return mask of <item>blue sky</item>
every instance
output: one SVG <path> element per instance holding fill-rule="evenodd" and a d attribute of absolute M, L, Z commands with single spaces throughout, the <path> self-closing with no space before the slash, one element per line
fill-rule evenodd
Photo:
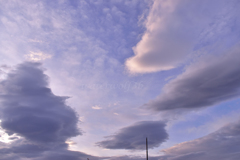
<path fill-rule="evenodd" d="M 145 155 L 144 146 L 146 135 L 149 139 L 149 154 L 152 159 L 160 160 L 205 159 L 227 159 L 236 160 L 240 158 L 239 150 L 240 142 L 239 119 L 240 65 L 239 61 L 240 51 L 240 17 L 238 0 L 135 0 L 60 0 L 56 1 L 0 0 L 0 109 L 1 126 L 0 131 L 0 153 L 4 160 L 13 160 L 17 158 L 21 160 L 76 159 L 143 159 Z"/>

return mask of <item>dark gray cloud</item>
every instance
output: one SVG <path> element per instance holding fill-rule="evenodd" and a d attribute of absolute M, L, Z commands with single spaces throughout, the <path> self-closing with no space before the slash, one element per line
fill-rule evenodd
<path fill-rule="evenodd" d="M 76 151 L 72 151 L 68 150 L 64 147 L 59 146 L 59 145 L 54 147 L 53 145 L 47 146 L 49 145 L 44 145 L 22 140 L 17 140 L 19 141 L 16 141 L 12 144 L 8 144 L 8 146 L 0 149 L 0 154 L 1 160 L 17 160 L 15 159 L 24 160 L 50 160 L 54 159 L 61 160 L 87 160 L 85 159 L 89 158 L 92 160 L 98 160 L 102 158 L 98 157 L 92 156 L 82 152 Z"/>
<path fill-rule="evenodd" d="M 164 123 L 166 122 L 158 121 L 142 121 L 134 124 L 130 126 L 120 129 L 116 134 L 106 137 L 108 139 L 97 143 L 98 146 L 103 148 L 114 149 L 131 149 L 142 150 L 146 148 L 145 140 L 147 136 L 148 138 L 148 142 L 149 148 L 151 148 L 158 147 L 160 144 L 168 139 L 168 135 L 165 129 L 166 124 Z"/>
<path fill-rule="evenodd" d="M 206 58 L 199 62 L 188 67 L 184 73 L 173 80 L 166 85 L 163 89 L 163 93 L 155 99 L 146 104 L 146 106 L 154 110 L 160 111 L 163 110 L 169 110 L 183 108 L 187 108 L 187 109 L 204 107 L 214 105 L 232 98 L 239 96 L 240 90 L 240 62 L 239 58 L 240 54 L 240 47 L 235 48 L 225 55 L 213 58 Z"/>
<path fill-rule="evenodd" d="M 1 143 L 0 146 L 0 156 L 2 160 L 13 160 L 18 159 L 23 160 L 28 159 L 35 160 L 33 159 L 40 160 L 57 159 L 66 160 L 85 159 L 90 156 L 92 160 L 97 158 L 80 152 L 75 152 L 67 150 L 68 144 L 65 143 L 67 139 L 81 134 L 81 131 L 77 128 L 78 117 L 73 109 L 66 105 L 65 101 L 67 97 L 63 97 L 54 95 L 48 85 L 48 76 L 44 74 L 43 70 L 40 63 L 25 62 L 17 66 L 16 69 L 9 72 L 6 79 L 0 82 L 0 111 L 1 127 L 7 133 L 14 136 L 12 138 L 16 140 L 9 144 Z M 17 140 L 16 137 L 20 137 Z"/>
<path fill-rule="evenodd" d="M 23 137 L 32 141 L 43 142 L 43 143 L 50 142 L 65 142 L 67 138 L 69 138 L 81 134 L 77 128 L 78 118 L 75 112 L 70 107 L 65 104 L 66 97 L 62 97 L 54 95 L 51 90 L 48 86 L 48 78 L 39 67 L 40 67 L 40 64 L 27 62 L 22 64 L 17 67 L 17 69 L 8 74 L 8 78 L 1 82 L 1 96 L 0 94 L 1 102 L 0 114 L 2 122 L 0 126 L 9 133 L 15 133 Z"/>
<path fill-rule="evenodd" d="M 223 127 L 217 131 L 210 134 L 204 137 L 194 140 L 187 142 L 181 143 L 168 149 L 164 150 L 163 151 L 167 154 L 163 157 L 159 159 L 162 160 L 193 160 L 191 159 L 198 160 L 215 160 L 213 159 L 222 160 L 238 160 L 240 157 L 240 121 L 238 122 L 229 124 Z"/>

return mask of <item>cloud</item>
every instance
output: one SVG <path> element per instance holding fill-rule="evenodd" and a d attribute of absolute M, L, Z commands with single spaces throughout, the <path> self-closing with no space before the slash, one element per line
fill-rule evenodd
<path fill-rule="evenodd" d="M 54 160 L 52 159 L 61 160 L 87 160 L 88 157 L 91 160 L 98 160 L 103 159 L 105 158 L 95 157 L 81 152 L 75 151 L 70 151 L 64 150 L 60 152 L 59 151 L 53 152 L 45 152 L 42 157 L 34 159 L 35 160 Z"/>
<path fill-rule="evenodd" d="M 125 149 L 140 150 L 144 150 L 146 147 L 145 139 L 148 137 L 148 144 L 149 148 L 151 148 L 158 147 L 160 144 L 168 139 L 168 135 L 165 129 L 166 124 L 164 122 L 160 121 L 142 121 L 134 124 L 130 126 L 120 129 L 116 134 L 106 137 L 108 139 L 97 143 L 97 146 L 104 148 L 111 149 Z"/>
<path fill-rule="evenodd" d="M 40 61 L 51 58 L 53 56 L 46 54 L 45 54 L 41 52 L 32 52 L 31 50 L 30 54 L 25 55 L 25 57 L 27 60 L 34 61 Z"/>
<path fill-rule="evenodd" d="M 102 109 L 102 108 L 96 105 L 97 106 L 92 106 L 92 110 L 93 109 L 97 110 Z"/>
<path fill-rule="evenodd" d="M 107 160 L 145 160 L 146 158 L 147 157 L 137 156 L 120 156 L 118 157 L 111 157 Z M 149 159 L 154 160 L 159 160 L 160 157 L 159 156 L 153 157 L 154 156 L 149 156 Z"/>
<path fill-rule="evenodd" d="M 129 71 L 133 73 L 143 73 L 154 72 L 176 68 L 188 58 L 195 51 L 199 48 L 211 44 L 216 43 L 216 41 L 223 38 L 222 35 L 230 37 L 232 44 L 233 42 L 233 35 L 235 29 L 231 30 L 231 28 L 239 22 L 232 22 L 231 19 L 235 19 L 239 14 L 235 7 L 236 5 L 235 1 L 231 1 L 230 3 L 226 3 L 226 1 L 220 1 L 212 0 L 214 1 L 201 0 L 193 1 L 189 0 L 181 1 L 167 0 L 169 1 L 161 0 L 155 0 L 146 21 L 146 30 L 141 39 L 133 49 L 135 55 L 126 60 L 126 66 Z M 225 41 L 226 37 L 222 40 Z M 222 22 L 228 22 L 226 24 Z"/>
<path fill-rule="evenodd" d="M 3 130 L 1 126 L 0 127 L 0 142 L 9 143 L 13 142 L 11 141 L 16 141 L 14 140 L 21 138 L 15 134 L 9 135 Z M 0 123 L 1 125 L 1 121 L 0 119 Z"/>
<path fill-rule="evenodd" d="M 147 18 L 146 31 L 138 43 L 133 49 L 135 55 L 126 61 L 126 65 L 129 70 L 134 73 L 139 73 L 154 72 L 164 70 L 168 70 L 176 67 L 185 57 L 189 52 L 193 44 L 193 39 L 195 35 L 192 27 L 194 25 L 192 21 L 189 23 L 184 23 L 188 18 L 183 16 L 178 15 L 177 8 L 179 2 L 175 1 L 154 1 L 154 3 Z M 189 9 L 185 9 L 186 15 L 189 11 Z M 191 33 L 190 35 L 189 30 Z"/>
<path fill-rule="evenodd" d="M 240 121 L 239 121 L 235 123 L 231 123 L 212 133 L 208 135 L 201 138 L 186 142 L 181 143 L 168 149 L 162 150 L 166 155 L 163 157 L 159 159 L 161 160 L 192 160 L 190 159 L 199 160 L 214 160 L 212 159 L 224 160 L 228 159 L 231 160 L 235 160 L 239 159 L 240 153 L 239 154 L 240 146 Z"/>
<path fill-rule="evenodd" d="M 24 142 L 25 144 L 20 145 L 15 143 L 8 146 L 8 148 L 0 149 L 0 152 L 1 160 L 14 160 L 18 159 L 23 160 L 50 160 L 54 159 L 61 160 L 85 160 L 88 158 L 92 160 L 96 160 L 101 159 L 100 157 L 96 157 L 86 154 L 82 152 L 76 151 L 71 151 L 61 148 L 57 148 L 47 147 L 47 145 L 42 146 L 34 144 L 27 144 Z"/>
<path fill-rule="evenodd" d="M 8 144 L 6 143 L 0 144 L 0 153 L 1 159 L 7 159 L 11 160 L 16 159 L 23 159 L 27 158 L 40 160 L 53 159 L 80 159 L 84 157 L 91 156 L 84 153 L 68 151 L 67 149 L 68 145 L 67 140 L 72 137 L 82 134 L 77 125 L 78 121 L 78 117 L 73 109 L 66 105 L 65 101 L 68 98 L 54 95 L 48 85 L 48 76 L 43 73 L 40 63 L 26 62 L 17 66 L 16 69 L 9 72 L 6 79 L 0 82 L 1 91 L 0 94 L 0 110 L 1 128 L 11 137 L 13 134 L 17 139 Z"/>
<path fill-rule="evenodd" d="M 8 77 L 5 81 L 1 82 L 1 98 L 2 102 L 0 112 L 1 110 L 1 125 L 3 129 L 10 133 L 16 133 L 24 137 L 33 141 L 37 141 L 46 143 L 53 141 L 60 141 L 64 142 L 67 138 L 81 134 L 76 126 L 78 119 L 76 114 L 70 107 L 65 104 L 66 97 L 62 97 L 54 95 L 51 90 L 48 86 L 48 78 L 39 67 L 41 65 L 37 63 L 30 63 L 26 62 L 18 66 L 17 69 L 8 74 Z"/>
<path fill-rule="evenodd" d="M 162 110 L 183 109 L 181 108 L 190 109 L 198 108 L 215 105 L 219 103 L 239 96 L 240 90 L 240 62 L 238 57 L 240 56 L 240 47 L 235 47 L 226 54 L 218 57 L 211 57 L 207 56 L 197 63 L 192 65 L 188 67 L 184 73 L 180 75 L 175 79 L 169 82 L 163 89 L 163 93 L 155 99 L 146 104 L 146 106 L 154 110 L 160 111 Z"/>

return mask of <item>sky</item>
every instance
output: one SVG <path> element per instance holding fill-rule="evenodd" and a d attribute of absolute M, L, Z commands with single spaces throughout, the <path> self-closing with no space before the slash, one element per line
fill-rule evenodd
<path fill-rule="evenodd" d="M 1 160 L 88 160 L 145 160 L 145 141 L 148 137 L 149 160 L 238 160 L 240 156 L 240 49 L 240 0 L 79 0 L 59 0 L 55 1 L 43 0 L 0 0 L 0 154 Z"/>

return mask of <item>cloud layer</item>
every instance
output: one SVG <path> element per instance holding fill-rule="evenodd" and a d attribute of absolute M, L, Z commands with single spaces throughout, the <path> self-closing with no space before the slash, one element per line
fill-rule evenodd
<path fill-rule="evenodd" d="M 132 125 L 121 129 L 115 134 L 107 137 L 107 140 L 102 141 L 97 143 L 98 146 L 103 148 L 114 149 L 127 149 L 140 150 L 144 150 L 146 147 L 146 142 L 145 140 L 147 136 L 148 138 L 148 144 L 149 148 L 151 148 L 158 147 L 160 144 L 168 139 L 168 135 L 165 129 L 166 124 L 164 122 L 160 121 L 142 121 L 136 123 Z"/>
<path fill-rule="evenodd" d="M 1 102 L 0 109 L 1 127 L 12 139 L 16 140 L 9 144 L 1 143 L 0 146 L 0 153 L 1 159 L 7 160 L 20 159 L 34 159 L 38 160 L 57 159 L 72 159 L 70 160 L 85 158 L 90 156 L 80 152 L 74 152 L 66 150 L 68 146 L 66 140 L 70 138 L 81 134 L 81 131 L 77 128 L 78 117 L 73 109 L 65 104 L 66 97 L 57 96 L 53 94 L 51 90 L 48 86 L 48 77 L 43 72 L 40 63 L 25 62 L 17 66 L 16 69 L 9 72 L 6 79 L 0 82 L 1 91 L 0 96 Z"/>
<path fill-rule="evenodd" d="M 156 111 L 187 108 L 188 109 L 199 108 L 214 105 L 232 98 L 239 96 L 240 90 L 240 63 L 238 58 L 240 55 L 240 47 L 236 47 L 224 56 L 216 57 L 207 57 L 203 59 L 199 62 L 188 67 L 184 73 L 180 75 L 175 79 L 169 82 L 163 89 L 163 93 L 155 99 L 145 105 Z"/>
<path fill-rule="evenodd" d="M 1 117 L 2 122 L 1 123 L 2 128 L 6 130 L 9 133 L 16 133 L 30 140 L 44 143 L 57 141 L 58 142 L 65 142 L 66 139 L 80 134 L 80 133 L 77 127 L 78 118 L 73 110 L 65 104 L 66 97 L 62 97 L 54 95 L 51 90 L 48 86 L 48 78 L 41 69 L 39 69 L 40 64 L 27 62 L 22 64 L 18 66 L 16 70 L 8 74 L 7 80 L 1 82 Z"/>
<path fill-rule="evenodd" d="M 172 147 L 168 149 L 163 150 L 163 152 L 167 155 L 161 158 L 159 159 L 161 160 L 193 160 L 191 159 L 198 160 L 214 160 L 212 159 L 224 160 L 228 159 L 229 160 L 235 160 L 239 159 L 240 155 L 239 151 L 240 149 L 240 122 L 238 121 L 239 122 L 229 124 L 223 127 L 217 131 L 201 138 L 187 142 L 184 142 Z"/>

